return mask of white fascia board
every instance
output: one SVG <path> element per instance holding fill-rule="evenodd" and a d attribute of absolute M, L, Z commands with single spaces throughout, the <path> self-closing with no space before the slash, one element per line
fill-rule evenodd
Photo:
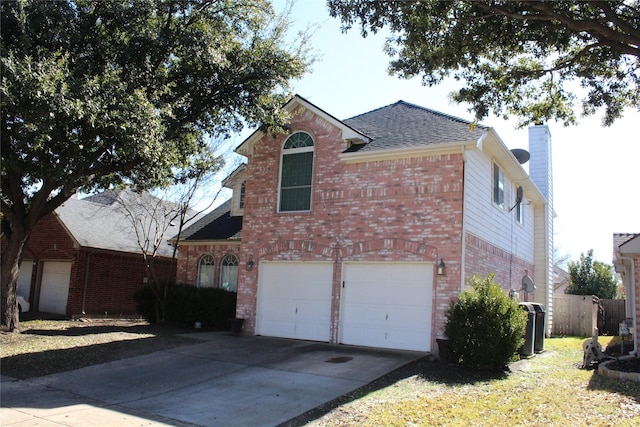
<path fill-rule="evenodd" d="M 338 155 L 339 159 L 348 164 L 357 163 L 362 163 L 372 161 L 377 161 L 426 156 L 430 156 L 442 154 L 452 154 L 463 153 L 465 148 L 474 147 L 478 144 L 476 140 L 452 143 L 427 145 L 416 147 L 412 147 L 361 152 L 342 153 Z"/>
<path fill-rule="evenodd" d="M 246 163 L 243 163 L 239 166 L 225 178 L 222 181 L 222 186 L 233 190 L 234 183 L 238 177 L 243 178 L 246 174 Z"/>
<path fill-rule="evenodd" d="M 232 240 L 194 240 L 196 241 L 181 240 L 178 247 L 185 246 L 211 245 L 227 245 L 236 246 L 241 244 L 241 240 L 236 239 Z M 175 243 L 175 239 L 170 242 Z"/>

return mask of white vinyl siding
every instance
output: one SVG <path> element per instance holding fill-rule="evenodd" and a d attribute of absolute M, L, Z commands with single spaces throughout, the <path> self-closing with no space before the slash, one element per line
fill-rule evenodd
<path fill-rule="evenodd" d="M 515 210 L 510 213 L 508 209 L 515 205 L 516 194 L 515 190 L 516 186 L 506 173 L 504 179 L 504 186 L 506 190 L 504 196 L 504 205 L 509 208 L 503 210 L 497 209 L 493 203 L 493 161 L 480 151 L 476 150 L 470 150 L 465 153 L 467 160 L 465 166 L 464 217 L 465 231 L 474 235 L 508 252 L 512 252 L 518 257 L 533 262 L 534 258 L 534 221 L 525 218 L 533 218 L 533 206 L 527 203 L 526 193 L 521 207 L 525 222 L 521 225 L 517 224 L 514 217 Z"/>

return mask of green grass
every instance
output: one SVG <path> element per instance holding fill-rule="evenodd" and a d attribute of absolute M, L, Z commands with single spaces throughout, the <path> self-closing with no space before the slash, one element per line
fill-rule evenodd
<path fill-rule="evenodd" d="M 615 380 L 598 375 L 596 371 L 579 369 L 582 359 L 582 344 L 585 338 L 559 338 L 545 340 L 546 352 L 516 363 L 508 375 L 487 376 L 478 380 L 470 376 L 468 381 L 449 381 L 447 376 L 415 375 L 341 406 L 316 421 L 311 425 L 334 426 L 517 426 L 546 425 L 560 426 L 595 425 L 635 426 L 640 425 L 640 383 Z M 608 341 L 608 337 L 601 337 L 600 342 L 604 347 Z"/>

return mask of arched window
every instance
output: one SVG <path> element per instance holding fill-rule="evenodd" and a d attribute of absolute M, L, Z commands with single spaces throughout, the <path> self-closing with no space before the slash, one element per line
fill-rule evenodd
<path fill-rule="evenodd" d="M 285 142 L 283 146 L 281 167 L 280 188 L 279 211 L 283 212 L 288 211 L 306 211 L 310 210 L 312 176 L 313 166 L 314 143 L 310 135 L 304 132 L 296 132 L 289 137 Z"/>
<path fill-rule="evenodd" d="M 201 257 L 198 263 L 198 272 L 197 287 L 214 287 L 214 276 L 215 268 L 214 259 L 212 255 L 207 254 Z"/>
<path fill-rule="evenodd" d="M 235 255 L 229 254 L 222 258 L 220 265 L 220 288 L 230 291 L 237 292 L 237 287 L 238 265 L 239 264 L 238 259 Z"/>

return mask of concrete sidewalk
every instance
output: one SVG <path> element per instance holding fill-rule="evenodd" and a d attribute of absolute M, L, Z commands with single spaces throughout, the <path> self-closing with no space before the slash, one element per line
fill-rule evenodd
<path fill-rule="evenodd" d="M 403 365 L 422 357 L 426 353 L 376 349 L 254 336 L 235 337 L 227 333 L 196 333 L 197 339 L 208 339 L 203 343 L 178 347 L 170 350 L 27 380 L 16 380 L 2 376 L 1 387 L 0 426 L 104 426 L 109 425 L 246 426 L 275 426 L 366 384 Z"/>

